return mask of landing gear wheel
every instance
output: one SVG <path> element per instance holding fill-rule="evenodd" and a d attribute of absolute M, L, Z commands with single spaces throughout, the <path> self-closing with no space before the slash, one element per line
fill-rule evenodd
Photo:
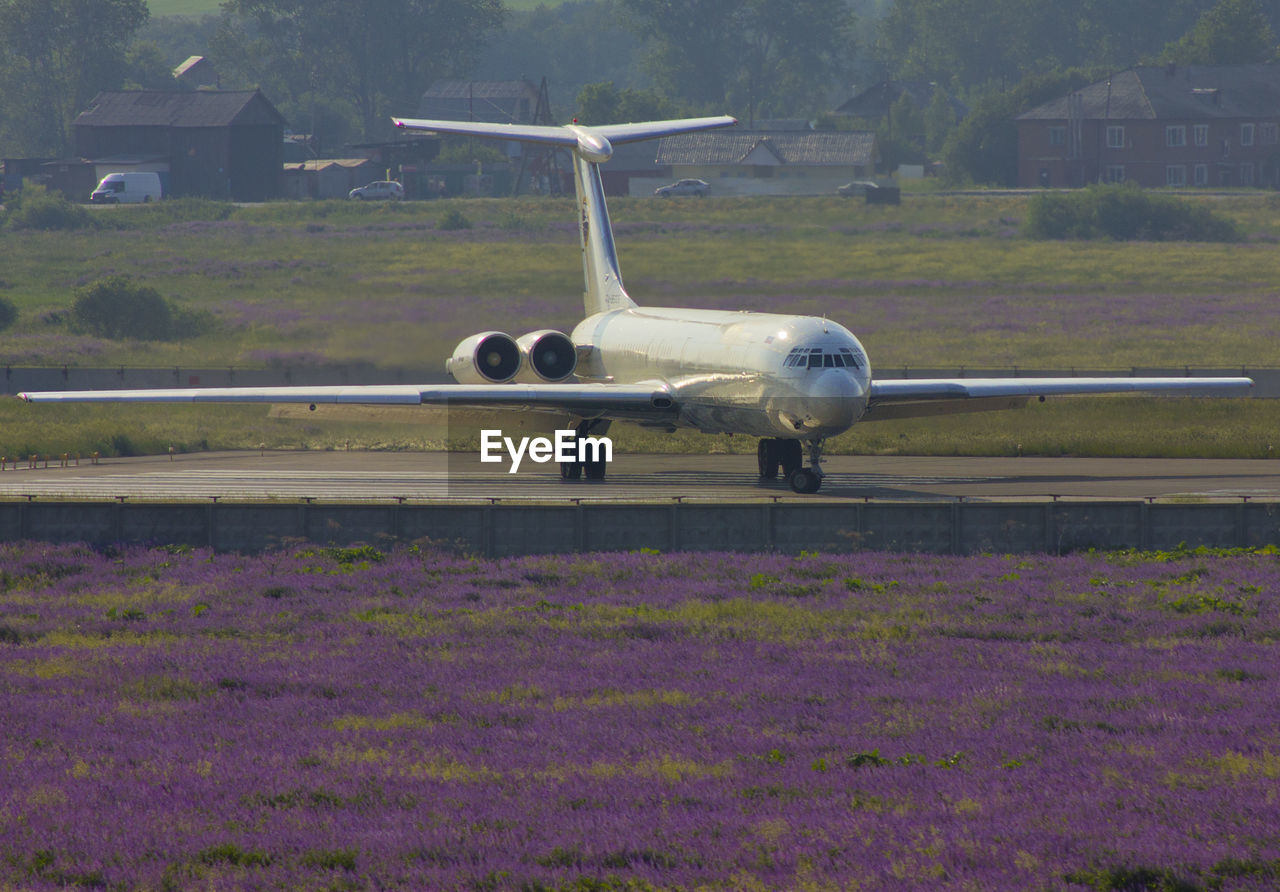
<path fill-rule="evenodd" d="M 583 465 L 585 479 L 601 481 L 605 479 L 606 473 L 606 463 L 602 460 L 598 461 L 587 461 Z"/>
<path fill-rule="evenodd" d="M 584 478 L 588 480 L 602 481 L 606 478 L 607 463 L 602 457 L 585 461 L 560 462 L 561 480 L 580 480 Z M 610 424 L 609 420 L 594 419 L 582 421 L 575 429 L 577 444 L 581 445 L 582 440 L 590 436 L 603 437 L 608 431 Z M 580 449 L 577 454 L 582 457 L 583 453 Z M 593 450 L 587 450 L 587 455 L 591 455 Z"/>
<path fill-rule="evenodd" d="M 803 451 L 801 441 L 797 440 L 777 440 L 783 476 L 788 477 L 803 466 Z"/>
<path fill-rule="evenodd" d="M 808 494 L 816 493 L 821 486 L 822 478 L 821 474 L 811 468 L 805 468 L 801 467 L 793 471 L 788 477 L 788 482 L 795 493 Z"/>
<path fill-rule="evenodd" d="M 759 476 L 764 480 L 777 480 L 781 467 L 781 476 L 785 478 L 803 465 L 803 449 L 800 440 L 777 438 L 764 438 L 759 441 L 757 452 Z"/>
<path fill-rule="evenodd" d="M 777 447 L 777 440 L 765 438 L 759 441 L 757 451 L 759 477 L 764 480 L 774 480 L 778 477 L 780 458 Z"/>
<path fill-rule="evenodd" d="M 560 465 L 560 474 L 562 480 L 579 480 L 582 474 L 583 466 L 580 462 L 562 462 Z"/>

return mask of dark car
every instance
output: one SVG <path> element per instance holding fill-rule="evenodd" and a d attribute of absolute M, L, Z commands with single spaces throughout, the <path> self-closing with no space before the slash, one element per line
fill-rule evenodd
<path fill-rule="evenodd" d="M 896 185 L 886 185 L 868 180 L 860 180 L 850 182 L 840 186 L 836 190 L 839 195 L 845 197 L 865 197 L 867 204 L 900 204 L 900 188 Z"/>

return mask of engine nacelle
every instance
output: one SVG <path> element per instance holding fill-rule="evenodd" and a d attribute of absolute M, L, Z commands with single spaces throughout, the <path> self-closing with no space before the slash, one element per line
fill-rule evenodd
<path fill-rule="evenodd" d="M 445 370 L 460 384 L 495 384 L 506 383 L 514 379 L 521 369 L 523 358 L 522 350 L 514 338 L 502 332 L 490 331 L 473 335 L 461 341 L 450 358 L 445 362 Z"/>
<path fill-rule="evenodd" d="M 521 336 L 517 341 L 523 360 L 518 380 L 534 383 L 540 381 L 554 383 L 564 381 L 575 373 L 577 359 L 577 352 L 572 340 L 561 332 L 553 330 L 541 330 Z"/>

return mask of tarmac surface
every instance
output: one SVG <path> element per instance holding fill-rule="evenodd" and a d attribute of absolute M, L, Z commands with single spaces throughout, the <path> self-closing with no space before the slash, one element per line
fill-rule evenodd
<path fill-rule="evenodd" d="M 506 473 L 507 465 L 480 464 L 476 454 L 284 451 L 211 453 L 116 459 L 32 468 L 25 462 L 0 470 L 0 499 L 120 499 L 175 502 L 210 499 L 351 502 L 374 500 L 482 500 L 556 502 L 620 501 L 629 502 L 687 500 L 705 502 L 894 500 L 899 501 L 965 500 L 970 501 L 1129 500 L 1139 499 L 1280 501 L 1280 461 L 1258 460 L 909 457 L 832 456 L 823 461 L 826 478 L 818 495 L 795 495 L 783 481 L 763 482 L 757 478 L 754 455 L 618 455 L 609 467 L 606 481 L 561 481 L 555 464 L 525 464 L 517 475 Z"/>

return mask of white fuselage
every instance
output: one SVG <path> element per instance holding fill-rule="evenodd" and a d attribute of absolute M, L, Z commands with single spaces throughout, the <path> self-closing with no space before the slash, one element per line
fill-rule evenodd
<path fill-rule="evenodd" d="M 865 411 L 870 388 L 871 372 L 865 350 L 852 333 L 834 322 L 817 317 L 710 310 L 635 307 L 594 314 L 577 325 L 571 335 L 573 343 L 594 348 L 579 362 L 578 375 L 583 381 L 625 383 L 660 382 L 669 388 L 681 410 L 676 424 L 709 432 L 724 432 L 766 437 L 819 439 L 846 431 Z"/>

